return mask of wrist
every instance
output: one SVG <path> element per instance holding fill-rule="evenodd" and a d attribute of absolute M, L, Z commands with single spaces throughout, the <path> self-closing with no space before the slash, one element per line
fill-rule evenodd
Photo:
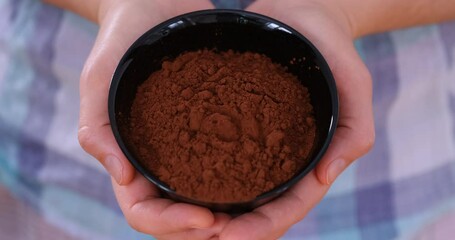
<path fill-rule="evenodd" d="M 45 3 L 53 5 L 64 9 L 75 13 L 91 21 L 96 23 L 97 21 L 98 16 L 99 6 L 102 0 L 92 0 L 86 1 L 82 3 L 81 2 L 80 0 L 41 0 Z"/>
<path fill-rule="evenodd" d="M 327 0 L 323 1 L 315 0 L 309 0 L 317 3 L 322 5 L 326 12 L 331 16 L 332 16 L 342 30 L 347 36 L 353 40 L 359 36 L 359 26 L 357 25 L 358 21 L 355 21 L 355 17 L 350 9 L 346 7 L 345 1 L 339 0 Z"/>
<path fill-rule="evenodd" d="M 137 0 L 96 0 L 100 2 L 98 10 L 96 22 L 101 26 L 107 17 L 111 14 L 116 14 L 119 12 L 131 12 L 132 8 L 134 11 L 132 12 L 138 13 L 138 11 L 145 14 L 157 14 L 165 18 L 169 18 L 175 16 L 192 11 L 207 9 L 213 8 L 213 4 L 208 0 Z M 156 11 L 149 11 L 154 10 Z"/>
<path fill-rule="evenodd" d="M 323 29 L 325 24 L 335 25 L 338 31 L 346 37 L 352 39 L 354 38 L 355 34 L 354 27 L 347 12 L 336 2 L 340 0 L 282 0 L 278 1 L 274 0 L 256 0 L 248 9 L 262 14 L 270 16 L 283 21 L 287 24 L 301 31 L 305 34 L 306 29 L 314 29 L 314 24 L 318 24 Z M 311 27 L 306 25 L 313 25 Z"/>
<path fill-rule="evenodd" d="M 334 5 L 344 13 L 349 21 L 352 31 L 354 37 L 360 37 L 365 35 L 425 24 L 431 24 L 450 20 L 455 18 L 455 1 L 451 0 L 439 0 L 435 1 L 425 0 L 372 0 L 368 1 L 358 0 L 328 0 L 324 1 Z"/>
<path fill-rule="evenodd" d="M 370 1 L 354 0 L 326 0 L 322 1 L 327 7 L 332 9 L 332 11 L 339 12 L 340 16 L 345 19 L 352 38 L 355 39 L 362 36 L 381 31 L 380 29 L 394 21 L 391 12 L 396 10 L 385 6 L 387 2 L 394 1 L 402 1 L 400 0 L 374 0 Z"/>
<path fill-rule="evenodd" d="M 166 11 L 166 15 L 171 16 L 175 16 L 189 12 L 215 8 L 210 0 L 157 0 L 156 3 L 160 8 Z"/>

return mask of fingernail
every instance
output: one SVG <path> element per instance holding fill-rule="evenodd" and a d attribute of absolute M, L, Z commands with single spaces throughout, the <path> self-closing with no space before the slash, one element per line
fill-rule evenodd
<path fill-rule="evenodd" d="M 114 156 L 110 155 L 105 158 L 104 165 L 106 169 L 109 173 L 115 180 L 118 184 L 121 184 L 122 183 L 123 173 L 123 167 L 119 159 Z"/>
<path fill-rule="evenodd" d="M 346 167 L 346 161 L 343 159 L 337 159 L 330 163 L 327 170 L 327 176 L 326 178 L 327 184 L 331 184 L 341 173 Z"/>

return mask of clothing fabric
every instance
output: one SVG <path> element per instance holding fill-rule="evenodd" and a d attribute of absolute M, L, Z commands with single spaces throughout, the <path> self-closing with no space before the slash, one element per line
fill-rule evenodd
<path fill-rule="evenodd" d="M 0 0 L 0 186 L 0 239 L 11 240 L 50 239 L 95 239 L 99 240 L 150 239 L 154 238 L 136 232 L 128 226 L 116 202 L 108 175 L 97 161 L 83 151 L 77 141 L 77 133 L 79 106 L 78 83 L 80 72 L 96 36 L 97 27 L 75 15 L 34 0 Z M 342 174 L 322 201 L 305 219 L 293 226 L 282 239 L 351 239 L 452 239 L 455 234 L 455 138 L 455 21 L 443 24 L 420 27 L 369 36 L 356 41 L 356 46 L 374 78 L 374 106 L 376 133 L 376 144 L 371 152 L 357 161 Z M 242 8 L 252 1 L 230 1 L 216 0 L 217 7 Z"/>

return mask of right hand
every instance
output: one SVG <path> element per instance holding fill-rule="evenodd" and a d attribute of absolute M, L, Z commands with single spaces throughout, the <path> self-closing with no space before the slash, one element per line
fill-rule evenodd
<path fill-rule="evenodd" d="M 100 28 L 95 44 L 84 67 L 80 81 L 80 126 L 78 135 L 81 146 L 90 154 L 99 160 L 112 177 L 112 184 L 119 204 L 129 224 L 138 231 L 152 235 L 159 239 L 209 239 L 216 238 L 230 218 L 227 214 L 214 214 L 208 209 L 189 204 L 177 203 L 167 199 L 159 198 L 159 190 L 141 175 L 136 173 L 134 169 L 123 154 L 114 138 L 110 125 L 107 109 L 108 94 L 111 77 L 119 61 L 130 45 L 143 33 L 155 25 L 167 19 L 186 12 L 212 8 L 214 6 L 207 0 L 191 0 L 187 1 L 171 0 L 101 0 L 97 18 Z"/>

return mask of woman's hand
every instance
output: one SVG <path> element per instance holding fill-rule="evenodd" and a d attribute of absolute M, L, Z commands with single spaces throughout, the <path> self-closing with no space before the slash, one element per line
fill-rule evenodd
<path fill-rule="evenodd" d="M 158 23 L 180 14 L 191 11 L 211 8 L 214 6 L 207 0 L 191 0 L 187 1 L 171 0 L 162 1 L 158 0 L 99 0 L 97 11 L 84 11 L 93 20 L 99 22 L 100 28 L 95 44 L 85 65 L 80 81 L 80 118 L 79 141 L 83 148 L 101 162 L 113 178 L 113 184 L 115 193 L 120 206 L 129 224 L 138 231 L 152 235 L 160 239 L 210 239 L 217 236 L 229 219 L 227 215 L 213 213 L 207 209 L 188 204 L 176 203 L 170 200 L 159 198 L 158 189 L 139 174 L 135 174 L 135 170 L 120 150 L 111 130 L 107 109 L 108 92 L 112 75 L 119 61 L 130 45 L 143 33 Z"/>
<path fill-rule="evenodd" d="M 258 0 L 247 10 L 270 16 L 290 25 L 309 39 L 321 52 L 327 61 L 336 80 L 340 103 L 340 113 L 338 125 L 331 144 L 323 158 L 315 170 L 310 173 L 294 187 L 279 198 L 246 214 L 240 216 L 231 220 L 221 234 L 221 240 L 264 239 L 276 239 L 283 235 L 292 225 L 303 219 L 312 208 L 320 201 L 339 174 L 352 162 L 369 151 L 374 141 L 374 129 L 372 109 L 372 84 L 370 75 L 355 49 L 353 43 L 353 34 L 347 15 L 338 8 L 336 4 L 326 5 L 330 1 L 304 0 L 286 0 L 282 1 L 270 0 Z"/>
<path fill-rule="evenodd" d="M 156 236 L 160 239 L 217 239 L 221 231 L 220 239 L 275 239 L 281 236 L 295 223 L 301 220 L 322 198 L 338 175 L 353 161 L 368 152 L 374 141 L 374 130 L 372 108 L 372 86 L 369 72 L 356 52 L 352 42 L 354 37 L 371 33 L 420 24 L 444 21 L 455 17 L 455 1 L 442 0 L 438 1 L 422 0 L 415 4 L 415 0 L 376 0 L 372 1 L 352 0 L 348 1 L 336 0 L 257 0 L 248 10 L 273 17 L 290 25 L 302 33 L 321 51 L 328 63 L 336 80 L 340 103 L 340 116 L 336 132 L 330 147 L 318 166 L 300 182 L 281 197 L 251 212 L 232 219 L 228 215 L 211 213 L 208 209 L 158 198 L 158 190 L 134 170 L 119 148 L 113 136 L 109 123 L 107 108 L 108 91 L 111 77 L 120 59 L 130 45 L 144 32 L 161 21 L 186 12 L 214 7 L 208 0 L 94 0 L 83 2 L 76 0 L 42 0 L 70 10 L 100 24 L 100 29 L 96 42 L 83 70 L 80 85 L 81 106 L 79 140 L 84 149 L 99 160 L 112 176 L 114 188 L 118 201 L 128 221 L 136 230 Z"/>

